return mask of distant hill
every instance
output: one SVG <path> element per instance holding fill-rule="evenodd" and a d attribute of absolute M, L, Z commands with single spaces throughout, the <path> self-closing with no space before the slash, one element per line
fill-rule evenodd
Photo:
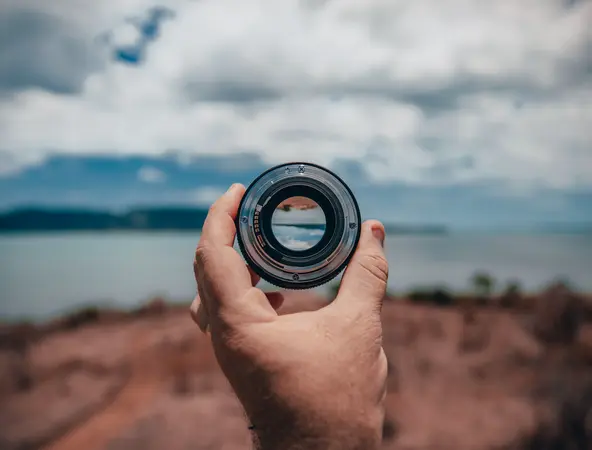
<path fill-rule="evenodd" d="M 181 207 L 177 208 L 162 207 L 164 208 L 155 208 L 135 209 L 125 213 L 119 214 L 107 212 L 79 210 L 23 209 L 0 214 L 0 232 L 31 231 L 36 231 L 113 230 L 197 230 L 202 228 L 208 211 L 204 209 L 186 208 Z"/>
<path fill-rule="evenodd" d="M 186 207 L 153 207 L 149 208 L 134 209 L 120 214 L 111 212 L 76 209 L 31 208 L 15 210 L 5 213 L 0 213 L 0 233 L 15 232 L 75 231 L 130 230 L 201 230 L 208 212 L 206 209 Z M 432 225 L 413 226 L 409 225 L 386 225 L 387 232 L 391 234 L 441 234 L 447 231 L 445 227 Z M 294 226 L 318 228 L 318 225 L 309 225 L 295 224 Z"/>
<path fill-rule="evenodd" d="M 448 227 L 441 225 L 408 225 L 386 224 L 385 227 L 387 234 L 444 234 L 448 232 Z"/>

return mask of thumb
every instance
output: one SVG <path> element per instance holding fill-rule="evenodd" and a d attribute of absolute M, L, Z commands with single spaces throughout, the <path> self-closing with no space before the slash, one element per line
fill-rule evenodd
<path fill-rule="evenodd" d="M 386 293 L 388 274 L 388 264 L 383 250 L 385 235 L 384 227 L 379 221 L 371 220 L 363 223 L 359 243 L 355 253 L 343 276 L 338 295 L 335 301 L 339 308 L 354 309 L 380 313 L 383 299 Z"/>

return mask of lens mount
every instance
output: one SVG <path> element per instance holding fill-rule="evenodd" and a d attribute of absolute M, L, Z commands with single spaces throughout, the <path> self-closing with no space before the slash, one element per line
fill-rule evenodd
<path fill-rule="evenodd" d="M 350 261 L 360 238 L 361 217 L 358 205 L 352 191 L 337 175 L 322 167 L 311 163 L 294 162 L 273 167 L 256 178 L 248 188 L 240 204 L 236 220 L 238 245 L 247 263 L 260 277 L 272 284 L 286 289 L 307 289 L 319 286 L 336 277 Z M 294 208 L 303 210 L 317 208 L 324 216 L 323 229 L 319 223 L 313 225 L 300 223 L 292 224 L 287 228 L 301 234 L 307 232 L 318 237 L 313 245 L 294 248 L 276 235 L 274 221 L 275 212 Z M 306 199 L 298 206 L 293 199 Z"/>

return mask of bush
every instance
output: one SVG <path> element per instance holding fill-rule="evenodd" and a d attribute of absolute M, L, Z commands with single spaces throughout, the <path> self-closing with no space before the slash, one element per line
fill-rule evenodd
<path fill-rule="evenodd" d="M 454 297 L 447 291 L 443 289 L 436 289 L 433 293 L 432 299 L 434 303 L 438 306 L 451 306 L 454 302 Z"/>
<path fill-rule="evenodd" d="M 21 323 L 0 328 L 0 349 L 9 349 L 14 351 L 19 354 L 24 354 L 31 343 L 39 338 L 40 332 L 35 325 L 27 322 Z"/>
<path fill-rule="evenodd" d="M 557 404 L 553 405 L 558 412 L 550 423 L 541 422 L 533 434 L 521 443 L 520 448 L 528 450 L 590 450 L 589 444 L 592 440 L 592 425 L 590 421 L 592 416 L 592 386 L 590 384 L 574 395 L 569 395 L 564 398 L 556 399 Z"/>
<path fill-rule="evenodd" d="M 160 297 L 154 298 L 138 309 L 137 315 L 142 316 L 158 316 L 162 315 L 167 311 L 168 307 L 166 300 Z"/>
<path fill-rule="evenodd" d="M 454 297 L 444 288 L 419 288 L 411 291 L 407 294 L 407 298 L 413 302 L 433 304 L 442 307 L 451 306 L 454 302 Z"/>
<path fill-rule="evenodd" d="M 84 325 L 97 322 L 100 317 L 100 312 L 98 308 L 90 306 L 92 307 L 87 307 L 79 311 L 73 313 L 67 316 L 63 319 L 62 325 L 63 329 L 69 330 L 73 330 L 78 328 Z"/>
<path fill-rule="evenodd" d="M 522 298 L 522 289 L 519 281 L 515 280 L 512 280 L 508 282 L 504 291 L 500 297 L 499 304 L 501 307 L 508 308 L 516 307 L 519 305 Z"/>
<path fill-rule="evenodd" d="M 583 318 L 583 312 L 581 299 L 561 280 L 550 285 L 541 295 L 538 302 L 535 313 L 535 333 L 538 338 L 544 342 L 549 343 L 555 343 L 570 344 L 574 342 L 578 335 L 580 326 Z"/>
<path fill-rule="evenodd" d="M 493 292 L 496 281 L 492 276 L 487 273 L 482 271 L 477 271 L 479 272 L 475 272 L 471 278 L 471 282 L 476 295 L 485 298 L 489 298 Z"/>

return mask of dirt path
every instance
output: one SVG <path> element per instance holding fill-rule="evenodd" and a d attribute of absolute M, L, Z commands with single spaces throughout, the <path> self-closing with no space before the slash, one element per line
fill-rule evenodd
<path fill-rule="evenodd" d="M 105 448 L 111 440 L 121 434 L 121 432 L 134 423 L 138 416 L 150 403 L 158 391 L 163 380 L 158 370 L 150 370 L 154 364 L 154 359 L 146 345 L 148 334 L 146 330 L 140 330 L 132 339 L 129 355 L 131 359 L 131 368 L 130 378 L 112 402 L 78 426 L 44 448 L 44 450 L 97 450 Z"/>

